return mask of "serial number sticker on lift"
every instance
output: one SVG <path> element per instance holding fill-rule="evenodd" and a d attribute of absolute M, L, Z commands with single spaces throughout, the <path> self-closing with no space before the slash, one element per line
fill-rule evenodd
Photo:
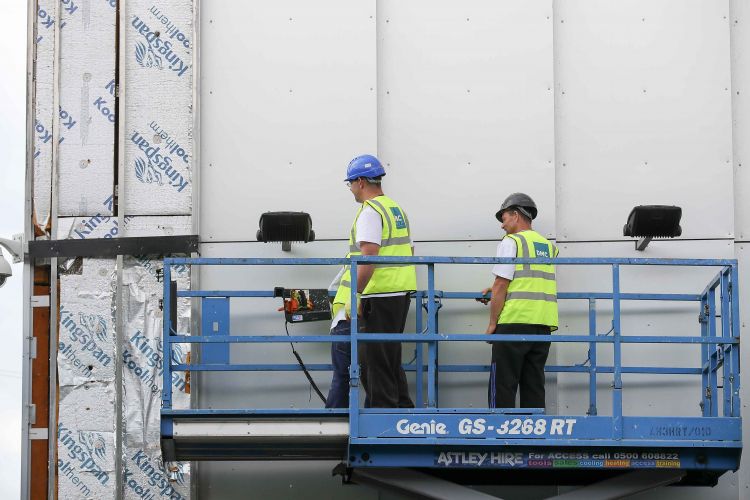
<path fill-rule="evenodd" d="M 480 467 L 503 468 L 663 468 L 681 468 L 681 461 L 679 453 L 656 451 L 609 452 L 601 451 L 578 451 L 562 452 L 558 451 L 516 452 L 500 451 L 496 452 L 474 451 L 442 451 L 435 454 L 434 465 L 444 467 Z"/>

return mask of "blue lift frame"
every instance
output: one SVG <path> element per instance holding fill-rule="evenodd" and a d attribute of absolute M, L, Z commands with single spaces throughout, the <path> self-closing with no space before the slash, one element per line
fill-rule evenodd
<path fill-rule="evenodd" d="M 165 258 L 164 263 L 164 361 L 161 421 L 163 450 L 166 460 L 213 460 L 210 443 L 200 450 L 179 447 L 172 441 L 174 421 L 218 421 L 245 418 L 281 419 L 316 418 L 347 419 L 349 426 L 348 449 L 334 450 L 348 467 L 400 467 L 527 470 L 589 470 L 679 469 L 687 471 L 695 484 L 713 484 L 721 473 L 739 468 L 741 449 L 738 265 L 735 259 L 563 258 L 545 259 L 450 257 L 388 257 L 356 256 L 349 258 Z M 545 415 L 542 409 L 439 408 L 439 372 L 488 372 L 488 365 L 439 365 L 438 348 L 440 342 L 487 342 L 487 335 L 470 333 L 439 333 L 438 314 L 443 299 L 476 299 L 480 294 L 435 290 L 435 266 L 446 264 L 495 264 L 499 263 L 610 266 L 613 291 L 605 293 L 558 293 L 558 300 L 587 300 L 589 332 L 583 335 L 496 335 L 492 341 L 579 342 L 589 344 L 587 363 L 569 366 L 546 366 L 546 372 L 589 374 L 589 408 L 586 415 Z M 393 334 L 357 333 L 357 317 L 352 318 L 351 336 L 311 335 L 230 335 L 227 325 L 217 334 L 187 335 L 176 331 L 174 310 L 177 298 L 200 298 L 208 308 L 208 301 L 236 297 L 273 297 L 273 291 L 177 290 L 171 279 L 171 266 L 201 266 L 351 265 L 351 282 L 357 282 L 357 264 L 408 263 L 427 266 L 427 289 L 417 291 L 416 333 Z M 173 344 L 196 344 L 216 348 L 234 343 L 351 342 L 350 401 L 349 409 L 172 409 L 172 376 L 175 371 L 299 371 L 297 364 L 230 364 L 228 357 L 212 356 L 213 363 L 174 364 L 171 354 Z M 415 362 L 403 368 L 416 373 L 416 409 L 360 409 L 360 375 L 357 359 L 358 342 L 416 342 Z M 648 374 L 701 375 L 701 417 L 654 417 L 622 415 L 622 374 Z M 700 336 L 623 336 L 621 321 L 621 301 L 660 301 L 699 302 Z M 648 266 L 719 267 L 719 271 L 700 294 L 625 293 L 620 290 L 621 266 Z M 699 367 L 622 366 L 622 345 L 631 343 L 701 344 Z M 613 374 L 612 416 L 598 416 L 596 382 L 599 373 Z M 597 333 L 597 300 L 612 302 L 613 315 L 612 330 L 604 334 Z M 259 459 L 274 446 L 271 442 L 267 448 L 237 448 L 233 454 L 220 459 Z M 613 344 L 613 366 L 599 366 L 596 357 L 598 344 Z M 331 371 L 331 364 L 307 365 L 310 371 Z M 228 325 L 229 308 L 220 300 L 217 311 L 226 311 Z M 421 387 L 426 375 L 426 398 Z M 427 310 L 425 327 L 422 310 Z M 421 345 L 427 344 L 426 358 Z"/>

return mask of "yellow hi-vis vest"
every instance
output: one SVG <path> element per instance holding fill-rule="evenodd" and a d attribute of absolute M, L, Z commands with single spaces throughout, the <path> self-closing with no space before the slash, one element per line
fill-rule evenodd
<path fill-rule="evenodd" d="M 406 214 L 396 202 L 386 196 L 382 195 L 364 202 L 357 213 L 350 232 L 348 257 L 362 254 L 356 244 L 356 222 L 365 206 L 368 205 L 380 215 L 383 222 L 380 247 L 378 256 L 412 256 L 409 222 Z M 374 272 L 361 296 L 385 293 L 416 291 L 416 273 L 415 266 L 410 264 L 375 264 Z M 342 304 L 350 302 L 351 285 L 349 268 L 342 276 L 334 301 L 334 309 L 337 313 Z"/>
<path fill-rule="evenodd" d="M 557 330 L 558 322 L 557 292 L 554 266 L 550 264 L 516 264 L 514 277 L 509 285 L 504 306 L 498 319 L 498 324 L 533 324 L 550 326 L 552 331 Z M 533 230 L 527 230 L 505 236 L 515 240 L 518 258 L 555 258 L 558 254 L 558 248 L 541 235 Z"/>
<path fill-rule="evenodd" d="M 342 275 L 334 299 L 332 307 L 332 318 L 336 316 L 343 307 L 351 301 L 351 280 L 349 267 L 347 264 L 345 271 Z M 350 257 L 348 253 L 346 257 Z"/>

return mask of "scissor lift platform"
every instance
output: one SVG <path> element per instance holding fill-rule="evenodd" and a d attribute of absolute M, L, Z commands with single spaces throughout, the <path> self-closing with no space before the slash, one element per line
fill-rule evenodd
<path fill-rule="evenodd" d="M 166 460 L 337 460 L 356 468 L 402 467 L 442 469 L 439 475 L 450 478 L 449 469 L 464 469 L 457 475 L 479 481 L 482 471 L 493 470 L 493 483 L 501 482 L 502 471 L 513 471 L 514 485 L 524 481 L 533 484 L 577 484 L 593 482 L 620 472 L 641 469 L 678 469 L 686 471 L 683 484 L 712 485 L 724 471 L 738 469 L 741 450 L 741 421 L 734 418 L 623 417 L 621 421 L 622 437 L 617 439 L 612 436 L 616 426 L 614 418 L 602 416 L 548 416 L 537 413 L 507 412 L 470 409 L 452 409 L 448 411 L 421 410 L 401 411 L 363 410 L 359 418 L 359 436 L 351 435 L 348 412 L 337 410 L 302 410 L 290 412 L 257 412 L 218 410 L 173 410 L 164 415 L 163 447 Z M 520 470 L 535 471 L 523 480 L 515 474 Z M 508 436 L 516 429 L 519 435 Z"/>
<path fill-rule="evenodd" d="M 612 266 L 614 290 L 610 293 L 560 293 L 557 298 L 589 301 L 589 335 L 501 335 L 497 341 L 532 341 L 581 342 L 589 343 L 589 365 L 548 366 L 547 371 L 583 373 L 589 377 L 590 406 L 586 415 L 547 415 L 540 409 L 441 408 L 438 404 L 438 372 L 486 372 L 485 365 L 439 365 L 437 351 L 440 342 L 488 340 L 485 335 L 437 333 L 437 313 L 441 299 L 470 299 L 479 294 L 442 292 L 434 289 L 434 264 L 523 262 L 528 259 L 354 257 L 350 259 L 165 259 L 165 353 L 176 343 L 205 344 L 291 342 L 351 342 L 352 352 L 350 407 L 345 409 L 173 409 L 171 403 L 171 371 L 266 371 L 299 369 L 293 365 L 178 364 L 173 362 L 165 364 L 162 418 L 162 447 L 165 460 L 341 460 L 343 475 L 368 482 L 374 477 L 365 471 L 406 468 L 428 471 L 431 476 L 475 484 L 587 484 L 638 471 L 670 471 L 665 475 L 649 476 L 655 485 L 676 481 L 688 485 L 713 485 L 722 473 L 739 468 L 742 430 L 739 395 L 739 319 L 736 260 L 578 259 L 553 259 L 555 264 Z M 423 332 L 421 310 L 426 309 L 427 327 L 423 333 L 397 335 L 356 333 L 356 319 L 350 336 L 231 335 L 228 331 L 186 337 L 173 330 L 176 297 L 270 297 L 273 291 L 178 291 L 168 275 L 170 265 L 227 265 L 352 264 L 352 280 L 356 280 L 356 262 L 361 261 L 407 261 L 428 265 L 428 289 L 415 293 L 420 307 L 415 331 Z M 416 362 L 404 367 L 427 386 L 426 396 L 417 382 L 416 409 L 372 409 L 359 407 L 359 375 L 357 365 L 357 343 L 370 341 L 416 342 Z M 622 415 L 622 373 L 675 374 L 701 376 L 701 416 L 658 417 Z M 620 303 L 624 300 L 698 301 L 700 336 L 624 336 L 620 327 Z M 623 265 L 714 266 L 721 268 L 716 277 L 698 294 L 630 294 L 619 291 L 619 267 Z M 701 344 L 701 361 L 692 367 L 622 367 L 621 344 L 644 343 Z M 597 415 L 596 378 L 601 373 L 613 374 L 612 413 L 608 416 Z M 596 300 L 612 301 L 614 315 L 611 334 L 596 332 Z M 596 346 L 602 343 L 613 344 L 613 366 L 597 365 Z M 313 365 L 311 370 L 331 370 L 330 365 Z"/>

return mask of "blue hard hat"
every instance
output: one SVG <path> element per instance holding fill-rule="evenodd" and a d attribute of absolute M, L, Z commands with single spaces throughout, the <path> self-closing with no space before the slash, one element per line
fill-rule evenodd
<path fill-rule="evenodd" d="M 354 158 L 350 163 L 347 169 L 347 176 L 345 181 L 352 181 L 360 177 L 369 178 L 377 178 L 385 175 L 385 171 L 380 161 L 375 156 L 366 154 Z"/>

